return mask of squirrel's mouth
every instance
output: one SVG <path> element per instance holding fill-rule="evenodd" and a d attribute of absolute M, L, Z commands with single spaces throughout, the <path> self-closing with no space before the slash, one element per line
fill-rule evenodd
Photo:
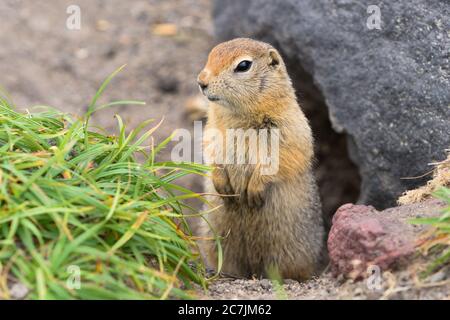
<path fill-rule="evenodd" d="M 220 100 L 219 98 L 215 96 L 211 96 L 207 95 L 207 99 L 210 101 L 214 102 Z"/>

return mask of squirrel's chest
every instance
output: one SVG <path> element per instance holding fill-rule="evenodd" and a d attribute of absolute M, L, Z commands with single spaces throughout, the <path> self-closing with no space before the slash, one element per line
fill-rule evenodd
<path fill-rule="evenodd" d="M 261 159 L 271 148 L 275 144 L 279 144 L 280 130 L 269 117 L 264 117 L 257 122 L 243 122 L 238 124 L 215 120 L 208 123 L 203 134 L 203 152 L 206 164 L 223 165 L 234 171 L 245 171 L 257 164 L 261 163 Z"/>

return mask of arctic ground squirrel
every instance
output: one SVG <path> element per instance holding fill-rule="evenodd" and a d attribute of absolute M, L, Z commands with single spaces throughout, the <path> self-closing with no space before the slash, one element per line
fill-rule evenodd
<path fill-rule="evenodd" d="M 200 89 L 209 101 L 206 130 L 219 133 L 223 140 L 204 137 L 204 157 L 210 159 L 213 167 L 212 174 L 205 180 L 205 190 L 209 201 L 216 209 L 206 216 L 208 223 L 204 221 L 200 227 L 200 234 L 206 239 L 219 235 L 223 254 L 222 273 L 237 277 L 267 277 L 273 272 L 286 279 L 305 280 L 320 272 L 326 260 L 325 235 L 317 186 L 312 172 L 313 154 L 313 139 L 311 129 L 305 116 L 298 104 L 293 86 L 280 53 L 269 44 L 245 38 L 238 38 L 218 45 L 210 52 L 206 65 L 197 78 Z M 216 243 L 211 240 L 201 240 L 200 247 L 209 267 L 218 269 L 218 254 Z M 230 130 L 245 132 L 265 132 L 268 141 L 264 144 L 251 145 L 249 134 L 239 141 L 236 135 L 229 135 Z M 272 152 L 277 147 L 276 158 L 266 162 L 259 152 L 263 145 Z M 236 148 L 243 148 L 245 162 L 237 162 Z M 263 170 L 277 162 L 276 170 Z M 222 153 L 223 161 L 217 160 Z M 275 147 L 271 142 L 278 143 Z"/>

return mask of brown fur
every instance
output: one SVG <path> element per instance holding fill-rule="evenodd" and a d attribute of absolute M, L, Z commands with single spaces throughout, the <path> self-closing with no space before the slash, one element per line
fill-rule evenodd
<path fill-rule="evenodd" d="M 227 274 L 243 277 L 266 276 L 269 269 L 275 269 L 285 278 L 305 280 L 319 271 L 324 261 L 324 231 L 321 214 L 321 208 L 316 185 L 311 169 L 313 157 L 313 139 L 308 122 L 298 105 L 294 91 L 284 63 L 279 53 L 269 44 L 249 39 L 240 38 L 220 44 L 211 51 L 206 66 L 199 75 L 198 82 L 206 86 L 205 95 L 212 100 L 209 105 L 207 129 L 214 128 L 226 136 L 225 129 L 243 129 L 278 128 L 280 132 L 279 171 L 273 175 L 262 175 L 259 170 L 263 164 L 216 164 L 211 176 L 205 182 L 206 191 L 228 196 L 207 196 L 211 203 L 218 208 L 207 217 L 212 229 L 205 222 L 201 228 L 202 235 L 209 236 L 215 234 L 223 237 L 222 244 L 224 254 L 222 271 Z M 217 268 L 217 249 L 214 241 L 201 241 L 201 247 L 209 266 Z M 249 59 L 254 63 L 247 73 L 237 74 L 233 70 L 239 62 Z M 215 149 L 214 142 L 205 139 L 205 155 L 212 157 Z"/>

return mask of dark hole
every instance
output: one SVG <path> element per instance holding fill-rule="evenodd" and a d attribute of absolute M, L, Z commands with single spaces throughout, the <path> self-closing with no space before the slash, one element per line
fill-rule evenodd
<path fill-rule="evenodd" d="M 349 156 L 347 142 L 347 135 L 338 133 L 333 130 L 329 117 L 328 110 L 323 97 L 319 89 L 315 86 L 312 77 L 298 63 L 287 60 L 286 63 L 296 89 L 300 105 L 308 118 L 313 131 L 315 142 L 315 155 L 316 159 L 315 172 L 322 202 L 322 207 L 326 226 L 328 231 L 331 225 L 331 219 L 337 208 L 343 204 L 350 202 L 355 203 L 359 197 L 361 181 L 357 167 L 351 160 Z"/>

